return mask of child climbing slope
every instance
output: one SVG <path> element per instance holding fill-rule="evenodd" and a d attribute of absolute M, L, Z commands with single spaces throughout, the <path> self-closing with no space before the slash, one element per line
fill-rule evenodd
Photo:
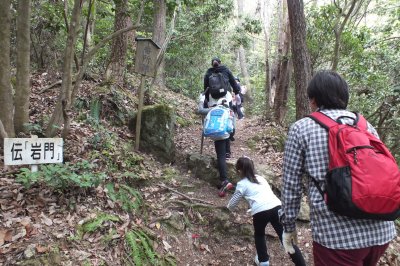
<path fill-rule="evenodd" d="M 242 197 L 246 199 L 250 206 L 253 219 L 255 246 L 256 246 L 257 254 L 255 258 L 255 264 L 262 266 L 269 266 L 269 256 L 267 250 L 265 234 L 265 229 L 268 223 L 270 222 L 282 243 L 282 238 L 283 228 L 279 221 L 278 211 L 281 207 L 281 202 L 273 193 L 267 181 L 261 176 L 255 174 L 254 163 L 249 157 L 240 157 L 236 163 L 236 171 L 241 179 L 237 184 L 236 189 L 228 204 L 228 209 L 232 211 L 238 204 Z M 306 265 L 303 257 L 298 247 L 294 244 L 295 254 L 289 254 L 295 265 Z"/>

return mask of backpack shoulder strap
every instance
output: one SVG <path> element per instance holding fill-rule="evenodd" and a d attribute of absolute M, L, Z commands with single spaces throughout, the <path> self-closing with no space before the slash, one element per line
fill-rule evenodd
<path fill-rule="evenodd" d="M 307 116 L 313 120 L 327 130 L 332 127 L 338 124 L 337 122 L 328 116 L 322 113 L 323 112 L 316 111 Z"/>
<path fill-rule="evenodd" d="M 355 125 L 359 128 L 363 130 L 367 130 L 368 128 L 368 124 L 366 119 L 360 114 L 356 112 L 354 112 L 356 116 L 356 120 Z"/>

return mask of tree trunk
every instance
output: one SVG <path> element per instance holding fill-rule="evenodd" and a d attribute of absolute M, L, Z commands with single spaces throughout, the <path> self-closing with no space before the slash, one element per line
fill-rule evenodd
<path fill-rule="evenodd" d="M 278 65 L 279 76 L 278 74 L 276 93 L 274 101 L 274 121 L 282 126 L 287 112 L 287 104 L 289 85 L 290 81 L 289 60 L 290 38 L 290 33 L 289 24 L 286 16 L 283 20 L 286 21 L 285 25 L 284 30 L 281 34 L 279 46 L 279 55 L 278 53 L 279 61 L 279 67 Z"/>
<path fill-rule="evenodd" d="M 0 3 L 0 67 L 0 120 L 2 121 L 5 131 L 9 137 L 13 137 L 15 133 L 14 131 L 13 118 L 14 111 L 12 89 L 10 78 L 11 74 L 10 73 L 11 66 L 10 65 L 10 17 L 11 19 L 10 10 L 10 0 L 2 0 Z"/>
<path fill-rule="evenodd" d="M 246 86 L 247 90 L 245 95 L 243 96 L 247 99 L 245 100 L 249 103 L 252 103 L 253 100 L 251 87 L 250 82 L 250 77 L 248 73 L 246 62 L 246 54 L 244 49 L 242 45 L 241 45 L 238 50 L 239 64 L 240 64 L 241 72 L 242 73 L 244 82 L 242 83 Z M 244 12 L 243 5 L 243 0 L 237 0 L 238 10 L 238 14 L 237 23 L 239 26 L 242 22 L 242 20 L 241 16 Z"/>
<path fill-rule="evenodd" d="M 29 123 L 29 107 L 30 85 L 30 10 L 31 12 L 30 0 L 20 0 L 18 3 L 17 26 L 17 66 L 16 83 L 15 104 L 14 125 L 16 134 L 24 131 L 24 124 Z"/>
<path fill-rule="evenodd" d="M 71 18 L 67 40 L 67 44 L 65 48 L 63 64 L 63 69 L 61 89 L 58 98 L 56 106 L 48 126 L 46 130 L 46 136 L 51 137 L 55 135 L 57 128 L 61 126 L 64 121 L 63 115 L 70 107 L 71 102 L 72 86 L 72 66 L 74 58 L 74 54 L 76 41 L 78 28 L 80 24 L 79 22 L 81 13 L 82 5 L 82 0 L 74 0 L 74 5 Z"/>
<path fill-rule="evenodd" d="M 308 83 L 311 79 L 311 74 L 310 61 L 306 41 L 306 25 L 302 0 L 290 0 L 288 3 L 288 10 L 290 26 L 292 54 L 293 58 L 294 73 L 296 104 L 296 119 L 302 118 L 310 113 L 310 108 L 308 103 L 307 90 Z"/>
<path fill-rule="evenodd" d="M 341 8 L 342 7 L 337 6 L 338 13 L 337 16 L 337 21 L 334 28 L 335 38 L 334 52 L 332 56 L 332 64 L 331 69 L 336 72 L 338 65 L 339 61 L 340 51 L 341 39 L 343 31 L 356 5 L 357 0 L 353 0 L 350 4 L 349 10 L 348 11 L 346 6 Z M 340 21 L 343 16 L 344 20 L 340 23 Z"/>
<path fill-rule="evenodd" d="M 159 45 L 160 47 L 163 46 L 166 36 L 166 13 L 167 11 L 166 0 L 154 0 L 154 18 L 153 33 L 152 37 L 153 41 Z M 164 72 L 165 65 L 165 61 L 163 58 L 160 63 L 155 81 L 156 84 L 162 87 L 166 86 L 165 85 L 165 70 Z"/>
<path fill-rule="evenodd" d="M 263 118 L 266 120 L 271 120 L 272 116 L 271 91 L 271 75 L 269 55 L 270 45 L 270 15 L 268 14 L 269 6 L 269 1 L 262 0 L 264 1 L 259 0 L 258 4 L 261 8 L 261 19 L 263 27 L 263 32 L 265 40 L 264 45 L 265 67 L 265 78 L 264 91 L 265 99 L 264 101 L 265 109 L 263 113 Z"/>
<path fill-rule="evenodd" d="M 124 73 L 126 65 L 127 45 L 127 35 L 128 34 L 124 33 L 115 38 L 113 42 L 112 47 L 110 59 L 106 72 L 106 80 L 111 80 L 116 83 L 122 86 L 124 83 Z M 115 6 L 115 11 L 114 30 L 117 31 L 126 28 L 128 25 L 128 9 L 127 0 L 114 0 Z"/>

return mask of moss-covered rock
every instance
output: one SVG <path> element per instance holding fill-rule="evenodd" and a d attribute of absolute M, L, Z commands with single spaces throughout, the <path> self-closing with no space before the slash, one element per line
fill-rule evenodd
<path fill-rule="evenodd" d="M 157 105 L 146 106 L 143 108 L 141 121 L 140 150 L 154 154 L 161 162 L 170 163 L 175 161 L 175 151 L 174 135 L 175 131 L 174 128 L 176 119 L 175 110 L 171 107 L 164 104 Z M 129 122 L 129 127 L 134 133 L 136 130 L 136 113 L 133 118 Z"/>
<path fill-rule="evenodd" d="M 220 184 L 219 173 L 217 166 L 217 161 L 214 157 L 207 155 L 203 155 L 195 153 L 196 154 L 189 154 L 186 159 L 187 166 L 192 172 L 194 176 L 211 184 L 216 186 Z M 227 160 L 227 173 L 228 177 L 231 181 L 238 182 L 237 177 L 235 169 L 235 160 Z"/>

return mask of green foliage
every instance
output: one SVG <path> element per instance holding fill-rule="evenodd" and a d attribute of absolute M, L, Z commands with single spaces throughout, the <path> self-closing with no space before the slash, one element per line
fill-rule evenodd
<path fill-rule="evenodd" d="M 217 55 L 221 57 L 225 64 L 230 63 L 226 56 L 231 53 L 228 46 L 223 43 L 227 40 L 226 26 L 232 14 L 233 4 L 233 0 L 223 0 L 219 1 L 205 0 L 200 3 L 193 1 L 186 1 L 187 5 L 182 5 L 176 23 L 173 37 L 170 43 L 165 57 L 166 61 L 166 68 L 165 66 L 167 86 L 175 92 L 180 93 L 193 98 L 197 97 L 199 92 L 203 90 L 203 76 L 205 72 L 210 66 L 211 58 Z"/>
<path fill-rule="evenodd" d="M 80 240 L 87 233 L 92 233 L 102 228 L 104 223 L 107 222 L 118 222 L 121 220 L 118 216 L 110 214 L 104 213 L 99 213 L 93 218 L 85 222 L 81 225 L 78 226 L 77 231 L 77 235 L 73 238 L 76 240 Z"/>
<path fill-rule="evenodd" d="M 245 48 L 249 48 L 250 46 L 254 41 L 251 35 L 249 34 L 259 34 L 263 31 L 262 30 L 261 22 L 257 19 L 251 18 L 253 17 L 246 16 L 241 24 L 236 27 L 235 32 L 231 38 L 232 38 L 233 46 L 235 48 L 242 46 Z"/>
<path fill-rule="evenodd" d="M 169 265 L 173 266 L 177 264 L 175 258 L 170 255 L 164 256 L 159 254 L 155 251 L 153 246 L 152 241 L 148 235 L 142 230 L 138 229 L 134 229 L 128 232 L 127 232 L 125 236 L 125 240 L 128 252 L 129 257 L 131 258 L 135 265 L 165 265 L 165 266 Z"/>
<path fill-rule="evenodd" d="M 372 12 L 379 16 L 385 15 L 385 19 L 362 25 L 345 28 L 341 36 L 340 57 L 338 71 L 348 82 L 350 90 L 350 100 L 348 109 L 361 112 L 377 130 L 380 137 L 399 161 L 400 157 L 400 141 L 396 134 L 400 129 L 400 119 L 398 115 L 400 106 L 400 93 L 395 90 L 398 86 L 398 77 L 400 73 L 400 46 L 398 40 L 392 37 L 400 34 L 399 27 L 392 27 L 399 24 L 398 16 L 400 8 L 394 1 L 385 1 L 376 5 Z M 327 5 L 315 9 L 309 10 L 307 16 L 307 42 L 312 61 L 312 67 L 315 71 L 328 68 L 332 55 L 334 40 L 333 27 L 336 8 L 331 5 Z"/>
<path fill-rule="evenodd" d="M 37 183 L 43 183 L 48 186 L 57 190 L 62 190 L 73 189 L 74 187 L 83 188 L 97 187 L 106 177 L 104 173 L 95 173 L 95 166 L 86 161 L 83 161 L 75 163 L 55 164 L 41 165 L 39 172 L 32 172 L 26 168 L 22 168 L 20 172 L 17 175 L 16 181 L 22 184 L 27 188 L 28 188 Z"/>
<path fill-rule="evenodd" d="M 118 186 L 112 183 L 107 183 L 109 184 L 106 184 L 107 193 L 111 200 L 112 200 L 119 203 L 124 211 L 129 212 L 133 212 L 137 210 L 142 206 L 143 200 L 143 199 L 139 191 L 136 190 L 131 187 L 126 185 L 120 184 Z"/>

